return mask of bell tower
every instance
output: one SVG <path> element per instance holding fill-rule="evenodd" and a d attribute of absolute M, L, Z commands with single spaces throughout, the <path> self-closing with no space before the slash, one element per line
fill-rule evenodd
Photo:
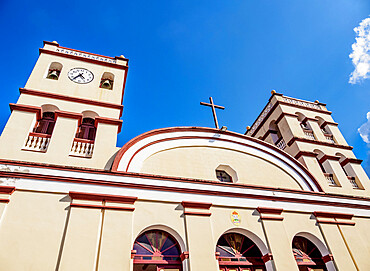
<path fill-rule="evenodd" d="M 339 194 L 345 194 L 361 196 L 366 196 L 370 195 L 370 184 L 369 179 L 361 165 L 362 160 L 357 159 L 352 151 L 353 147 L 349 146 L 340 131 L 337 124 L 330 115 L 333 113 L 327 110 L 326 105 L 317 101 L 313 102 L 287 97 L 272 90 L 272 94 L 267 104 L 251 127 L 247 127 L 246 135 L 254 137 L 272 144 L 296 158 L 313 174 L 318 181 L 325 192 Z"/>
<path fill-rule="evenodd" d="M 9 104 L 12 112 L 0 138 L 0 158 L 3 159 L 93 168 L 102 169 L 110 167 L 109 161 L 118 149 L 116 146 L 117 136 L 121 129 L 122 122 L 121 117 L 123 108 L 122 104 L 129 60 L 122 56 L 116 57 L 109 57 L 62 47 L 56 42 L 45 42 L 43 48 L 39 48 L 40 55 L 30 76 L 24 88 L 20 88 L 20 95 L 16 104 Z"/>

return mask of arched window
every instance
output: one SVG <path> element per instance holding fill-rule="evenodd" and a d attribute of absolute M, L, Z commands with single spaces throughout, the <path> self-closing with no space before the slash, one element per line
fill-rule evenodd
<path fill-rule="evenodd" d="M 339 162 L 341 167 L 347 178 L 351 184 L 354 189 L 361 189 L 363 188 L 360 182 L 356 176 L 356 174 L 352 167 L 351 167 L 349 163 L 344 164 L 347 158 L 342 154 L 340 153 L 336 153 L 336 156 L 339 156 L 340 158 Z"/>
<path fill-rule="evenodd" d="M 163 231 L 157 230 L 152 230 L 144 233 L 139 236 L 135 241 L 133 249 L 136 253 L 134 257 L 134 271 L 155 271 L 163 269 L 164 270 L 169 269 L 175 271 L 182 271 L 182 266 L 180 257 L 181 253 L 180 247 L 176 240 L 169 234 Z"/>
<path fill-rule="evenodd" d="M 285 149 L 286 145 L 285 141 L 284 141 L 280 131 L 275 121 L 272 121 L 269 126 L 269 133 L 273 142 L 277 147 L 281 149 Z"/>
<path fill-rule="evenodd" d="M 83 118 L 81 125 L 79 127 L 78 131 L 76 135 L 76 138 L 78 138 L 90 140 L 94 140 L 95 138 L 96 133 L 95 120 L 92 118 L 85 117 L 87 118 Z"/>
<path fill-rule="evenodd" d="M 326 267 L 321 254 L 319 250 L 312 242 L 307 239 L 303 237 L 296 236 L 293 240 L 292 245 L 292 250 L 297 264 L 300 271 L 308 271 L 312 270 L 319 271 L 327 271 Z"/>
<path fill-rule="evenodd" d="M 108 72 L 104 72 L 104 74 L 102 76 L 100 83 L 100 88 L 110 89 L 110 91 L 113 87 L 114 80 L 114 76 L 113 74 Z"/>
<path fill-rule="evenodd" d="M 52 62 L 49 67 L 47 75 L 47 79 L 58 80 L 60 74 L 63 66 L 60 63 L 56 62 Z"/>
<path fill-rule="evenodd" d="M 318 117 L 314 117 L 318 120 L 318 123 L 323 134 L 328 142 L 332 143 L 336 143 L 336 140 L 335 142 L 334 137 L 329 127 L 328 126 L 326 121 L 322 118 L 317 116 Z"/>
<path fill-rule="evenodd" d="M 314 150 L 314 153 L 316 153 L 316 160 L 322 171 L 327 181 L 330 186 L 338 186 L 338 181 L 337 181 L 332 168 L 331 167 L 327 165 L 325 166 L 321 160 L 325 155 L 322 151 L 318 150 Z"/>
<path fill-rule="evenodd" d="M 221 236 L 217 243 L 216 252 L 218 254 L 219 268 L 222 271 L 242 271 L 246 270 L 251 271 L 264 271 L 265 267 L 264 263 L 262 259 L 262 253 L 253 241 L 243 235 L 235 233 L 228 233 Z"/>
<path fill-rule="evenodd" d="M 42 117 L 38 122 L 33 132 L 43 134 L 51 135 L 53 131 L 55 124 L 55 116 L 54 112 L 43 112 Z"/>
<path fill-rule="evenodd" d="M 307 117 L 301 113 L 297 112 L 296 115 L 298 116 L 298 120 L 300 123 L 300 125 L 306 138 L 313 140 L 317 140 L 316 139 L 313 132 L 312 128 L 308 121 Z"/>

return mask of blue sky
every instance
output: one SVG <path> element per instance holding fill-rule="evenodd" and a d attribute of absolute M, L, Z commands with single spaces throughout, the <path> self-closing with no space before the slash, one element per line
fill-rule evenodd
<path fill-rule="evenodd" d="M 0 103 L 0 130 L 4 127 L 10 113 L 8 103 L 17 101 L 19 87 L 23 87 L 38 57 L 38 50 L 43 40 L 56 41 L 63 46 L 110 56 L 123 55 L 130 59 L 130 65 L 124 101 L 123 129 L 118 139 L 119 147 L 130 139 L 148 130 L 172 126 L 213 126 L 210 109 L 198 105 L 200 101 L 208 101 L 208 96 L 213 96 L 215 103 L 225 106 L 226 110 L 218 112 L 220 124 L 227 126 L 229 130 L 244 133 L 246 126 L 251 125 L 268 100 L 272 89 L 289 96 L 326 103 L 339 127 L 358 158 L 366 161 L 362 164 L 370 173 L 369 148 L 356 130 L 366 122 L 366 115 L 370 110 L 369 96 L 370 92 L 370 78 L 354 85 L 348 83 L 349 77 L 354 68 L 349 55 L 356 36 L 353 28 L 370 15 L 370 2 L 365 0 L 349 1 L 342 0 L 258 1 L 241 0 L 237 1 L 91 1 L 75 1 L 67 3 L 60 1 L 13 1 L 1 0 L 0 5 L 1 41 L 0 46 L 1 61 L 0 72 L 2 84 Z"/>

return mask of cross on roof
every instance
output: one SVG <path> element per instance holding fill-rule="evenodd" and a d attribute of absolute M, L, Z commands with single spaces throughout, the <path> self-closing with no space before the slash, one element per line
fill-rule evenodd
<path fill-rule="evenodd" d="M 216 129 L 220 129 L 219 128 L 216 112 L 215 108 L 222 109 L 222 110 L 226 108 L 225 107 L 217 105 L 214 104 L 213 101 L 212 97 L 209 97 L 210 103 L 200 102 L 201 105 L 210 106 L 212 109 L 213 116 L 216 128 Z"/>

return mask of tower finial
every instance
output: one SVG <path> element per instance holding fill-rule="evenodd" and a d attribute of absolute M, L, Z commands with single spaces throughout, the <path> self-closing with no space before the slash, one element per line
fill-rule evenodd
<path fill-rule="evenodd" d="M 277 92 L 274 90 L 272 90 L 271 93 L 273 95 Z"/>

